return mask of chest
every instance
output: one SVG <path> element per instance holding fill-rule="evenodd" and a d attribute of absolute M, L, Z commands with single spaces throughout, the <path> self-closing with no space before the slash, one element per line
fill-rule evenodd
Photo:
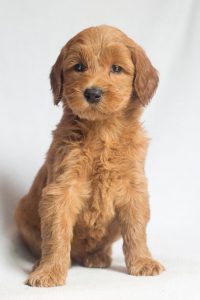
<path fill-rule="evenodd" d="M 96 226 L 100 227 L 105 225 L 111 221 L 114 215 L 114 209 L 115 189 L 118 173 L 113 167 L 113 165 L 102 152 L 101 155 L 97 156 L 93 159 L 92 165 L 89 173 L 87 179 L 90 185 L 90 192 L 91 190 L 90 196 L 85 204 L 80 217 L 81 222 L 83 222 L 85 226 L 91 227 Z"/>
<path fill-rule="evenodd" d="M 84 199 L 84 203 L 78 218 L 79 227 L 90 228 L 102 228 L 111 222 L 115 214 L 115 201 L 117 190 L 122 183 L 122 179 L 129 168 L 128 157 L 125 151 L 119 147 L 119 142 L 110 144 L 104 142 L 99 139 L 92 139 L 94 140 L 86 141 L 81 145 L 79 145 L 70 151 L 70 156 L 74 158 L 73 165 L 73 173 L 79 174 L 79 176 L 83 177 L 83 175 L 89 189 L 88 197 Z"/>
<path fill-rule="evenodd" d="M 91 149 L 91 143 L 89 148 L 83 146 L 82 153 L 82 161 L 85 161 L 86 181 L 88 182 L 90 189 L 90 194 L 88 198 L 85 202 L 81 212 L 79 215 L 79 223 L 82 227 L 87 228 L 105 228 L 106 224 L 109 224 L 113 218 L 115 214 L 114 203 L 115 199 L 116 187 L 120 174 L 119 170 L 116 163 L 116 149 L 111 149 L 97 142 Z"/>

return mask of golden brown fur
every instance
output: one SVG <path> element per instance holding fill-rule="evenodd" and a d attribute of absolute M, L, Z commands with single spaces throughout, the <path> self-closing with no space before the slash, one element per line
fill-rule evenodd
<path fill-rule="evenodd" d="M 31 250 L 39 259 L 26 283 L 32 286 L 54 286 L 64 284 L 71 259 L 87 267 L 108 267 L 111 262 L 111 251 L 112 243 L 122 235 L 123 239 L 123 247 L 128 274 L 133 275 L 156 275 L 165 269 L 152 258 L 146 243 L 146 226 L 149 219 L 149 210 L 147 184 L 144 172 L 145 157 L 148 144 L 148 140 L 140 123 L 140 118 L 144 105 L 148 103 L 155 91 L 158 83 L 158 75 L 143 50 L 134 42 L 118 29 L 107 26 L 91 27 L 83 31 L 70 40 L 63 48 L 52 70 L 50 77 L 55 104 L 63 102 L 64 114 L 53 135 L 53 139 L 44 164 L 39 171 L 28 194 L 19 202 L 15 215 L 16 221 L 22 237 Z M 84 99 L 83 91 L 90 86 L 100 87 L 103 91 L 103 98 L 97 105 L 90 104 Z M 81 63 L 87 66 L 86 72 L 75 72 L 74 65 Z M 112 64 L 120 65 L 123 69 L 121 73 L 117 74 L 110 71 Z"/>

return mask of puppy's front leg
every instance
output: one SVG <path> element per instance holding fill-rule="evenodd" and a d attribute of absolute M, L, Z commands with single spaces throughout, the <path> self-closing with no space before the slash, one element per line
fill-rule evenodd
<path fill-rule="evenodd" d="M 126 191 L 124 202 L 118 207 L 117 211 L 118 219 L 120 223 L 123 240 L 123 248 L 127 270 L 130 275 L 156 275 L 164 271 L 164 267 L 158 262 L 153 259 L 147 245 L 146 236 L 146 227 L 149 217 L 148 197 L 147 192 L 146 184 L 144 179 L 144 182 L 139 184 L 139 183 L 133 187 L 129 186 Z"/>
<path fill-rule="evenodd" d="M 80 200 L 76 192 L 76 188 L 72 185 L 68 186 L 62 183 L 50 183 L 43 191 L 43 193 L 39 208 L 39 212 L 41 219 L 42 251 L 41 259 L 39 264 L 30 275 L 26 283 L 32 286 L 37 286 L 44 287 L 55 286 L 64 284 L 67 272 L 70 262 L 70 251 L 73 228 L 80 205 Z"/>

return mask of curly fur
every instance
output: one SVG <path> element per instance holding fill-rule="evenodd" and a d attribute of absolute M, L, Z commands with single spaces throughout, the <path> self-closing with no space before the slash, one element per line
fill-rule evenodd
<path fill-rule="evenodd" d="M 140 117 L 144 107 L 149 101 L 155 92 L 158 82 L 158 75 L 142 48 L 116 28 L 105 26 L 87 28 L 74 37 L 63 47 L 59 56 L 51 71 L 50 78 L 55 105 L 62 101 L 64 114 L 53 135 L 53 140 L 43 165 L 39 171 L 28 194 L 22 198 L 16 209 L 15 217 L 21 236 L 31 250 L 39 259 L 28 278 L 27 283 L 32 286 L 54 286 L 64 284 L 68 268 L 71 260 L 88 267 L 108 267 L 111 263 L 111 251 L 112 243 L 122 236 L 125 259 L 128 273 L 132 275 L 155 275 L 164 270 L 161 264 L 153 259 L 147 246 L 146 237 L 146 226 L 149 219 L 149 211 L 147 181 L 144 172 L 145 157 L 148 144 L 148 140 L 140 122 Z M 84 90 L 90 86 L 100 87 L 103 91 L 103 98 L 97 105 L 87 103 L 83 95 Z M 83 72 L 75 72 L 73 66 L 80 62 L 87 66 L 87 70 Z M 124 70 L 117 75 L 109 70 L 113 64 L 120 65 Z"/>

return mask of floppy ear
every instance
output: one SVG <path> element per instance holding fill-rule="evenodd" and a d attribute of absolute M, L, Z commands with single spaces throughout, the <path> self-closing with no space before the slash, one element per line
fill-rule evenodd
<path fill-rule="evenodd" d="M 53 93 L 54 100 L 54 104 L 56 105 L 60 102 L 62 98 L 63 82 L 63 72 L 62 68 L 63 64 L 63 50 L 61 50 L 61 52 L 51 70 L 50 77 L 51 88 Z"/>
<path fill-rule="evenodd" d="M 132 56 L 132 57 L 135 67 L 134 89 L 134 90 L 139 100 L 143 105 L 147 105 L 154 94 L 156 90 L 159 80 L 158 74 L 157 70 L 153 67 L 150 61 L 146 55 L 143 49 L 137 45 L 135 47 L 131 48 Z"/>

